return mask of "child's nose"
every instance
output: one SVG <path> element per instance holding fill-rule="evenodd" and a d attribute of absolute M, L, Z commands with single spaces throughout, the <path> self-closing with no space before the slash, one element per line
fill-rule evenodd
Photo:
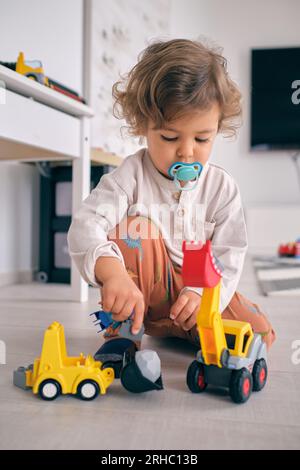
<path fill-rule="evenodd" d="M 177 157 L 183 162 L 189 163 L 189 161 L 193 161 L 194 155 L 194 145 L 192 144 L 184 144 L 186 145 L 182 145 L 177 151 Z"/>
<path fill-rule="evenodd" d="M 177 153 L 178 159 L 181 163 L 190 163 L 194 161 L 194 159 L 193 154 L 185 156 L 181 155 L 179 157 Z"/>

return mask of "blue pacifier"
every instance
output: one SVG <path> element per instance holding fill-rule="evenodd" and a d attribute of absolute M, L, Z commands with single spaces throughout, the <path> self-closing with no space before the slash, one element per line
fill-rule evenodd
<path fill-rule="evenodd" d="M 175 162 L 169 167 L 168 172 L 169 176 L 173 178 L 177 188 L 180 190 L 190 190 L 194 189 L 197 184 L 200 175 L 203 168 L 203 165 L 199 162 L 189 163 L 179 162 Z M 186 181 L 184 182 L 195 180 L 194 184 L 190 187 L 181 186 L 179 181 Z"/>

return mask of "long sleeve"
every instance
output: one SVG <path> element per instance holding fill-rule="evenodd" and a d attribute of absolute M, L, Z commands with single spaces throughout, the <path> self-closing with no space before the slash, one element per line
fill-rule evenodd
<path fill-rule="evenodd" d="M 223 188 L 223 193 L 221 199 L 221 203 L 214 214 L 215 226 L 212 238 L 212 246 L 213 254 L 217 257 L 223 268 L 220 307 L 221 312 L 227 307 L 238 285 L 243 268 L 244 260 L 248 245 L 245 221 L 240 194 L 236 183 L 232 180 L 227 180 Z"/>
<path fill-rule="evenodd" d="M 68 240 L 69 252 L 83 278 L 89 283 L 95 287 L 100 285 L 95 278 L 94 269 L 97 258 L 101 256 L 112 257 L 118 258 L 125 267 L 123 256 L 117 244 L 108 240 L 108 234 L 122 219 L 126 213 L 128 208 L 128 198 L 125 192 L 116 182 L 112 173 L 103 176 L 97 186 L 85 200 L 80 209 L 73 218 L 68 234 Z"/>

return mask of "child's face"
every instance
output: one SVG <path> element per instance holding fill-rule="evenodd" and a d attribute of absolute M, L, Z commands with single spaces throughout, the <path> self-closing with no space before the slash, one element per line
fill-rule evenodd
<path fill-rule="evenodd" d="M 166 176 L 168 176 L 168 169 L 173 163 L 178 161 L 188 163 L 192 163 L 198 161 L 203 165 L 208 161 L 214 140 L 217 134 L 220 114 L 218 105 L 214 104 L 209 110 L 201 111 L 192 111 L 180 118 L 168 123 L 163 129 L 153 130 L 154 123 L 150 120 L 146 134 L 149 153 L 154 164 L 159 171 Z"/>

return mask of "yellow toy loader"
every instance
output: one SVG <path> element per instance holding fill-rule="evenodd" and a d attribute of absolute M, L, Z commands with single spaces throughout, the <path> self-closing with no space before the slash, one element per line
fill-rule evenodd
<path fill-rule="evenodd" d="M 92 400 L 100 394 L 105 394 L 107 389 L 114 380 L 114 370 L 111 368 L 101 369 L 102 363 L 94 360 L 92 356 L 84 356 L 82 353 L 78 356 L 73 357 L 67 356 L 64 328 L 59 322 L 53 322 L 45 332 L 43 345 L 41 354 L 39 358 L 35 359 L 34 363 L 27 367 L 19 367 L 14 373 L 14 385 L 24 389 L 32 388 L 34 394 L 38 394 L 43 400 L 53 400 L 61 394 L 73 394 L 83 400 Z"/>

